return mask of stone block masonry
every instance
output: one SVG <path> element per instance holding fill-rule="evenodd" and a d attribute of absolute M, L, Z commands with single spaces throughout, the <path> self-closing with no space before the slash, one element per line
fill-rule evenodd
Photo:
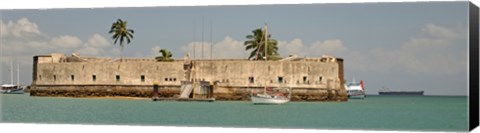
<path fill-rule="evenodd" d="M 159 82 L 159 97 L 175 97 L 179 95 L 181 80 L 192 81 L 204 81 L 215 82 L 214 91 L 214 97 L 218 100 L 249 100 L 248 95 L 251 91 L 262 91 L 263 86 L 275 87 L 282 86 L 292 86 L 292 101 L 347 101 L 344 85 L 343 74 L 343 59 L 331 57 L 309 58 L 298 58 L 282 61 L 252 61 L 239 59 L 191 60 L 187 58 L 170 62 L 158 62 L 153 59 L 128 59 L 114 60 L 106 58 L 90 57 L 84 57 L 74 54 L 67 56 L 60 54 L 34 56 L 32 83 L 30 92 L 31 96 L 53 96 L 86 97 L 121 96 L 144 97 L 152 97 L 153 82 Z"/>

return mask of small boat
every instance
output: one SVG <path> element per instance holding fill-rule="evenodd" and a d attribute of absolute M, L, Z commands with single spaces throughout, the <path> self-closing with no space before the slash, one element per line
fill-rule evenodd
<path fill-rule="evenodd" d="M 283 93 L 278 92 L 276 93 L 266 93 L 266 91 L 262 94 L 257 94 L 255 93 L 251 95 L 251 100 L 253 104 L 284 104 L 290 101 L 290 99 L 291 93 L 290 88 L 286 88 L 287 92 L 288 92 L 288 96 L 284 96 Z M 277 89 L 275 90 L 279 90 L 281 89 Z"/>
<path fill-rule="evenodd" d="M 0 93 L 7 94 L 23 94 L 24 92 L 24 87 L 18 85 L 4 84 L 5 85 L 1 85 Z"/>
<path fill-rule="evenodd" d="M 24 87 L 20 86 L 19 81 L 20 81 L 19 76 L 19 66 L 17 63 L 17 85 L 14 85 L 13 82 L 13 63 L 11 63 L 11 70 L 10 68 L 11 75 L 10 80 L 11 78 L 11 83 L 9 84 L 4 84 L 0 86 L 0 93 L 7 94 L 23 94 L 24 92 Z"/>
<path fill-rule="evenodd" d="M 355 99 L 364 99 L 365 97 L 364 84 L 362 80 L 360 82 L 356 82 L 354 81 L 349 83 L 345 85 L 346 91 L 347 89 L 347 94 L 348 98 Z"/>

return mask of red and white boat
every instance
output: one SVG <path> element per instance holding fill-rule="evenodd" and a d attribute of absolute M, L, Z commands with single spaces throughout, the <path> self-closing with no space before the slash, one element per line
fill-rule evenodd
<path fill-rule="evenodd" d="M 345 87 L 347 91 L 348 98 L 355 99 L 363 99 L 365 98 L 364 83 L 362 80 L 359 82 L 355 82 L 355 80 L 353 80 L 353 81 L 345 85 Z"/>

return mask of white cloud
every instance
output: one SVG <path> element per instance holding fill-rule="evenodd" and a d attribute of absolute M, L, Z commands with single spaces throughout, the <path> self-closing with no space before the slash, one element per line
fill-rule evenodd
<path fill-rule="evenodd" d="M 32 62 L 32 57 L 36 55 L 55 53 L 63 53 L 68 55 L 73 52 L 77 52 L 82 55 L 95 56 L 118 56 L 121 51 L 111 45 L 110 45 L 108 40 L 97 32 L 87 39 L 87 41 L 83 41 L 76 36 L 70 35 L 62 35 L 50 37 L 45 33 L 39 30 L 39 26 L 35 23 L 26 18 L 22 18 L 15 21 L 8 21 L 0 20 L 2 43 L 2 55 L 1 59 L 3 64 L 9 64 L 8 60 L 13 57 L 20 61 L 21 65 L 31 66 Z"/>
<path fill-rule="evenodd" d="M 294 55 L 304 56 L 305 54 L 305 49 L 302 40 L 298 38 L 296 38 L 289 42 L 287 41 L 278 41 L 279 53 L 280 55 L 285 56 L 291 55 L 296 54 Z"/>
<path fill-rule="evenodd" d="M 424 28 L 421 29 L 423 35 L 427 35 L 431 37 L 442 38 L 447 39 L 451 39 L 460 37 L 461 33 L 457 33 L 452 29 L 451 29 L 444 27 L 433 24 L 426 24 Z"/>
<path fill-rule="evenodd" d="M 108 49 L 108 53 L 110 53 L 111 57 L 116 57 L 120 55 L 121 54 L 121 50 L 118 48 L 113 48 L 109 50 Z"/>
<path fill-rule="evenodd" d="M 212 55 L 216 58 L 242 58 L 246 59 L 248 55 L 249 52 L 245 51 L 245 49 L 244 42 L 242 41 L 235 40 L 232 38 L 228 36 L 221 41 L 221 42 L 214 44 L 213 49 L 214 55 Z"/>
<path fill-rule="evenodd" d="M 155 57 L 160 55 L 159 50 L 160 52 L 161 47 L 157 45 L 153 47 L 152 47 L 150 51 L 150 57 Z"/>
<path fill-rule="evenodd" d="M 87 47 L 83 47 L 75 51 L 75 53 L 77 53 L 81 55 L 82 56 L 100 56 L 103 52 L 104 54 L 104 50 L 103 49 L 99 49 L 94 47 L 90 47 L 86 46 Z"/>
<path fill-rule="evenodd" d="M 314 43 L 313 43 L 309 49 L 311 53 L 319 53 L 331 55 L 335 55 L 335 54 L 340 52 L 344 52 L 347 50 L 343 45 L 342 41 L 340 40 L 326 40 L 322 42 L 318 41 Z"/>
<path fill-rule="evenodd" d="M 108 40 L 104 37 L 101 35 L 97 33 L 94 33 L 83 46 L 75 50 L 74 51 L 74 52 L 84 56 L 98 56 L 115 57 L 119 55 L 120 55 L 121 51 L 117 48 L 113 47 L 113 45 L 110 45 Z"/>
<path fill-rule="evenodd" d="M 317 57 L 325 54 L 343 58 L 345 63 L 345 68 L 354 71 L 389 73 L 404 72 L 412 74 L 454 74 L 466 70 L 466 53 L 458 52 L 452 53 L 451 49 L 455 47 L 455 42 L 461 39 L 465 39 L 466 33 L 464 26 L 449 27 L 432 24 L 427 24 L 420 30 L 418 34 L 414 35 L 396 49 L 385 49 L 381 46 L 368 51 L 362 51 L 354 49 L 348 49 L 340 39 L 334 39 L 317 41 L 309 45 L 304 45 L 301 39 L 296 38 L 291 41 L 278 41 L 279 50 L 280 54 L 284 57 L 290 54 L 296 54 L 300 56 L 304 56 Z"/>
<path fill-rule="evenodd" d="M 466 35 L 464 30 L 460 30 L 457 28 L 445 27 L 432 24 L 428 24 L 421 29 L 419 34 L 412 37 L 398 49 L 391 50 L 387 50 L 380 48 L 374 49 L 370 51 L 372 59 L 370 67 L 370 70 L 375 70 L 383 72 L 387 72 L 393 70 L 397 70 L 410 73 L 411 74 L 454 74 L 459 72 L 466 71 L 466 53 L 460 52 L 452 52 L 451 49 L 455 47 L 454 42 L 459 39 L 463 39 L 462 35 Z"/>
<path fill-rule="evenodd" d="M 344 45 L 342 41 L 338 39 L 332 39 L 321 41 L 317 41 L 311 44 L 307 45 L 303 44 L 303 42 L 300 38 L 296 38 L 289 42 L 287 41 L 278 41 L 278 45 L 281 56 L 285 57 L 292 54 L 295 54 L 301 57 L 305 56 L 310 57 L 319 57 L 323 55 L 330 55 L 345 59 L 345 68 L 350 70 L 357 71 L 366 71 L 368 68 L 368 59 L 367 54 L 359 51 L 352 50 L 348 50 L 348 48 Z"/>
<path fill-rule="evenodd" d="M 279 52 L 281 56 L 286 57 L 286 56 L 294 54 L 299 56 L 303 56 L 318 57 L 324 55 L 331 55 L 335 56 L 344 55 L 344 54 L 347 50 L 347 49 L 343 44 L 341 40 L 335 39 L 331 40 L 317 41 L 309 45 L 304 45 L 302 40 L 300 38 L 296 38 L 289 42 L 287 41 L 278 41 Z"/>
<path fill-rule="evenodd" d="M 53 47 L 57 48 L 61 48 L 70 49 L 79 47 L 81 45 L 82 41 L 77 37 L 69 35 L 62 35 L 64 36 L 55 37 L 51 39 L 50 43 Z"/>
<path fill-rule="evenodd" d="M 7 24 L 6 26 L 5 22 L 2 22 L 4 21 L 0 19 L 0 37 L 3 37 L 9 35 L 9 33 L 7 31 Z"/>
<path fill-rule="evenodd" d="M 240 59 L 238 58 L 246 59 L 248 54 L 247 53 L 243 44 L 243 41 L 239 41 L 232 38 L 228 36 L 226 36 L 222 41 L 215 43 L 214 44 L 212 48 L 213 49 L 213 53 L 212 54 L 213 58 L 235 58 Z M 181 51 L 184 53 L 188 53 L 192 56 L 189 57 L 201 58 L 202 56 L 202 42 L 192 42 L 187 45 L 181 47 Z M 203 57 L 206 58 L 210 58 L 210 49 L 211 43 L 204 42 L 203 45 Z M 195 55 L 193 55 L 193 46 L 195 43 Z"/>
<path fill-rule="evenodd" d="M 95 33 L 88 41 L 87 43 L 91 46 L 94 47 L 98 48 L 102 48 L 111 46 L 111 45 L 107 39 L 101 35 L 97 33 Z"/>
<path fill-rule="evenodd" d="M 324 54 L 331 54 L 344 53 L 348 48 L 344 47 L 341 40 L 326 40 L 322 42 L 318 41 L 310 45 L 305 46 L 300 38 L 296 38 L 291 41 L 278 41 L 279 53 L 281 56 L 285 57 L 289 55 L 294 54 L 301 56 L 320 56 Z M 226 58 L 247 59 L 249 55 L 250 51 L 245 51 L 244 41 L 235 40 L 227 35 L 222 41 L 214 43 L 213 48 L 213 58 Z M 183 53 L 189 53 L 193 58 L 193 45 L 195 44 L 195 58 L 201 58 L 202 50 L 202 42 L 190 42 L 189 44 L 180 48 Z M 210 43 L 204 42 L 204 58 L 210 58 Z"/>
<path fill-rule="evenodd" d="M 7 37 L 5 36 L 22 37 L 27 36 L 40 35 L 41 33 L 38 28 L 37 24 L 34 23 L 29 21 L 27 18 L 21 18 L 15 22 L 9 21 L 6 25 L 3 21 L 0 21 L 1 22 L 2 22 L 1 27 L 2 25 L 2 36 Z"/>

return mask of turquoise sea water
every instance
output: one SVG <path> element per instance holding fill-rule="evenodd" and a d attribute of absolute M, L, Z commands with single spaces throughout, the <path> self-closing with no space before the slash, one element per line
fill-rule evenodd
<path fill-rule="evenodd" d="M 291 102 L 284 105 L 254 105 L 246 101 L 217 101 L 212 103 L 194 102 L 154 102 L 150 100 L 104 99 L 37 97 L 31 97 L 27 94 L 21 95 L 9 95 L 1 94 L 1 121 L 9 123 L 53 123 L 82 124 L 139 125 L 186 126 L 231 127 L 276 128 L 336 129 L 390 130 L 423 131 L 467 131 L 468 126 L 467 119 L 467 97 L 433 96 L 414 97 L 402 96 L 369 96 L 364 100 L 350 100 L 346 102 Z"/>

